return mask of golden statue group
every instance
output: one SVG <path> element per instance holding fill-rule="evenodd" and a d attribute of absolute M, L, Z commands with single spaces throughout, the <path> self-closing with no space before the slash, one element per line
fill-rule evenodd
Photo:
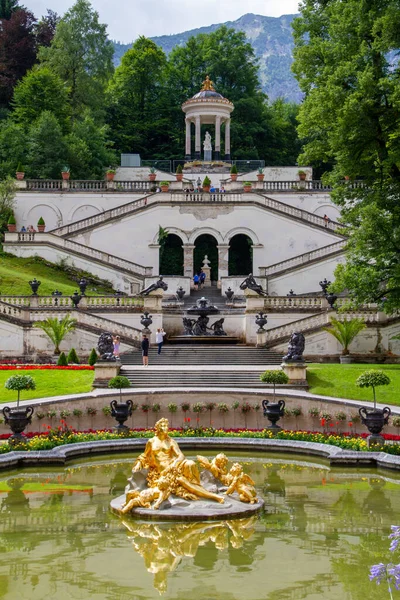
<path fill-rule="evenodd" d="M 162 418 L 155 425 L 155 436 L 148 440 L 144 452 L 138 457 L 133 466 L 131 483 L 126 492 L 125 501 L 118 510 L 124 515 L 136 508 L 143 508 L 157 510 L 171 495 L 188 501 L 205 500 L 212 500 L 221 504 L 225 502 L 226 496 L 230 496 L 244 503 L 256 504 L 258 500 L 253 480 L 244 473 L 241 465 L 236 463 L 228 470 L 228 458 L 223 454 L 219 454 L 211 461 L 202 456 L 197 456 L 197 460 L 204 469 L 210 473 L 216 485 L 208 486 L 214 489 L 207 489 L 200 480 L 199 468 L 195 462 L 186 458 L 180 449 L 176 441 L 169 436 L 169 424 L 167 419 Z M 142 470 L 148 470 L 145 483 L 147 487 L 137 486 L 137 479 Z"/>

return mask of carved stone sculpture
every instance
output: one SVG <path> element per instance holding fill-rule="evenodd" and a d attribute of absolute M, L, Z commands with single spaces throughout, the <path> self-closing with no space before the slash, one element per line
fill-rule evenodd
<path fill-rule="evenodd" d="M 304 361 L 303 354 L 305 346 L 305 340 L 304 335 L 300 332 L 294 332 L 291 336 L 288 346 L 288 350 L 287 354 L 283 358 L 284 361 L 291 361 L 302 362 Z"/>
<path fill-rule="evenodd" d="M 240 289 L 244 290 L 247 289 L 251 290 L 255 292 L 261 296 L 268 296 L 267 292 L 263 289 L 261 285 L 257 283 L 253 275 L 251 274 L 250 273 L 240 285 Z"/>
<path fill-rule="evenodd" d="M 159 280 L 153 283 L 139 293 L 141 294 L 139 295 L 146 296 L 150 294 L 150 292 L 154 291 L 158 289 L 161 289 L 165 291 L 169 288 L 167 283 L 163 281 L 163 277 L 161 275 L 159 279 Z"/>
<path fill-rule="evenodd" d="M 194 320 L 196 319 L 192 319 L 184 317 L 183 320 L 184 331 L 184 335 L 193 335 L 193 326 L 196 321 Z"/>
<path fill-rule="evenodd" d="M 225 336 L 227 335 L 223 328 L 224 318 L 221 318 L 212 324 L 209 329 L 213 331 L 213 335 L 218 336 Z"/>
<path fill-rule="evenodd" d="M 100 335 L 98 342 L 98 350 L 102 360 L 106 360 L 111 362 L 115 362 L 116 358 L 113 353 L 114 351 L 113 337 L 111 333 L 105 332 Z"/>

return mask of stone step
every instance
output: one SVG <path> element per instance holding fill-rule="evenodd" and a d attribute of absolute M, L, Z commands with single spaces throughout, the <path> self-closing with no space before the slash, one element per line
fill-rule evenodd
<path fill-rule="evenodd" d="M 276 353 L 265 349 L 251 348 L 234 346 L 220 347 L 198 346 L 164 346 L 160 355 L 158 355 L 156 347 L 150 348 L 149 355 L 149 362 L 158 365 L 213 365 L 217 370 L 220 365 L 259 365 L 265 369 L 267 365 L 280 365 L 282 361 L 282 357 L 280 353 Z M 141 351 L 121 354 L 121 361 L 122 365 L 140 365 L 142 361 Z"/>
<path fill-rule="evenodd" d="M 259 378 L 261 371 L 226 371 L 222 372 L 212 371 L 185 371 L 175 370 L 171 372 L 153 370 L 149 367 L 143 367 L 143 370 L 132 370 L 122 367 L 121 374 L 129 379 L 133 387 L 198 387 L 202 388 L 207 387 L 229 387 L 233 386 L 244 387 L 255 387 L 266 388 L 265 384 L 261 382 Z"/>

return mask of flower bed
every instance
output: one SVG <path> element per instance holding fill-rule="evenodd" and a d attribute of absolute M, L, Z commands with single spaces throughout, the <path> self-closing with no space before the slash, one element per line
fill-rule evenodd
<path fill-rule="evenodd" d="M 367 447 L 366 434 L 357 436 L 349 434 L 336 434 L 301 431 L 280 431 L 276 435 L 267 430 L 244 430 L 240 429 L 232 430 L 215 429 L 206 427 L 199 428 L 174 429 L 169 432 L 172 437 L 211 437 L 277 439 L 311 442 L 334 445 L 344 449 L 356 451 L 367 451 L 372 449 Z M 26 444 L 11 445 L 7 442 L 0 444 L 0 455 L 12 451 L 29 451 L 48 450 L 60 445 L 102 440 L 108 440 L 121 438 L 151 438 L 155 431 L 147 429 L 134 429 L 122 434 L 117 434 L 109 430 L 96 431 L 92 430 L 78 432 L 64 425 L 52 430 L 48 425 L 48 431 L 41 433 L 33 433 L 27 436 Z M 384 450 L 390 454 L 400 455 L 400 444 L 387 444 Z M 384 435 L 387 440 L 400 441 L 400 436 L 392 436 Z"/>
<path fill-rule="evenodd" d="M 49 364 L 45 365 L 31 364 L 9 364 L 7 365 L 0 365 L 0 370 L 94 370 L 94 366 L 86 365 L 76 365 L 60 366 Z"/>

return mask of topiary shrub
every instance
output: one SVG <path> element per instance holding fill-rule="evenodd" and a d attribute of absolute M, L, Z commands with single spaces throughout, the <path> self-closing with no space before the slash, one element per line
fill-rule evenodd
<path fill-rule="evenodd" d="M 379 386 L 385 385 L 389 385 L 391 383 L 391 379 L 381 370 L 369 370 L 364 372 L 360 375 L 356 381 L 356 385 L 361 388 L 366 387 L 372 387 L 373 393 L 374 405 L 374 409 L 376 409 L 376 397 L 375 388 Z"/>
<path fill-rule="evenodd" d="M 8 219 L 7 223 L 9 224 L 7 225 L 16 225 L 16 220 L 14 214 L 12 213 Z"/>
<path fill-rule="evenodd" d="M 57 362 L 57 366 L 68 366 L 68 361 L 66 356 L 64 352 L 60 352 L 62 353 L 60 354 Z"/>
<path fill-rule="evenodd" d="M 236 165 L 235 164 L 231 166 L 230 171 L 231 174 L 237 174 L 238 172 Z"/>
<path fill-rule="evenodd" d="M 208 176 L 206 176 L 203 181 L 203 187 L 209 187 L 211 185 L 211 181 Z"/>
<path fill-rule="evenodd" d="M 281 384 L 287 384 L 289 381 L 289 379 L 285 372 L 281 370 L 268 370 L 260 375 L 260 380 L 265 383 L 273 384 L 273 399 L 275 402 L 275 386 Z"/>
<path fill-rule="evenodd" d="M 45 221 L 44 221 L 43 217 L 40 217 L 37 223 L 38 227 L 39 225 L 41 226 L 45 225 Z"/>
<path fill-rule="evenodd" d="M 92 348 L 91 352 L 89 356 L 88 363 L 90 366 L 94 366 L 98 359 L 98 355 L 95 349 L 96 348 Z"/>
<path fill-rule="evenodd" d="M 69 352 L 67 358 L 68 365 L 69 364 L 80 364 L 80 362 L 77 354 L 75 349 L 73 347 Z"/>
<path fill-rule="evenodd" d="M 122 388 L 127 388 L 131 387 L 131 383 L 127 377 L 118 375 L 110 379 L 108 383 L 108 388 L 115 389 L 119 389 L 120 391 L 120 403 L 121 401 L 121 392 Z"/>
<path fill-rule="evenodd" d="M 36 390 L 36 385 L 35 380 L 31 376 L 25 375 L 16 375 L 7 379 L 5 383 L 5 389 L 17 391 L 17 407 L 19 407 L 20 396 L 20 392 L 26 390 Z"/>
<path fill-rule="evenodd" d="M 182 168 L 181 164 L 178 164 L 176 171 L 176 174 L 182 174 L 183 171 Z"/>

